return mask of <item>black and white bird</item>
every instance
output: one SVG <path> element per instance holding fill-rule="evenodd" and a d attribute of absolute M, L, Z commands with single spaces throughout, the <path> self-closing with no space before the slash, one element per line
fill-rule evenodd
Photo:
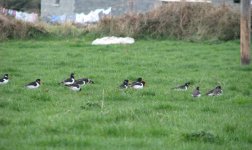
<path fill-rule="evenodd" d="M 127 80 L 122 81 L 124 82 L 118 87 L 122 89 L 127 89 L 129 85 L 129 80 L 125 79 Z"/>
<path fill-rule="evenodd" d="M 214 91 L 214 95 L 217 96 L 222 95 L 223 92 L 221 86 L 217 86 Z"/>
<path fill-rule="evenodd" d="M 172 88 L 173 89 L 180 91 L 185 91 L 189 88 L 190 82 L 187 82 L 183 85 L 182 85 Z"/>
<path fill-rule="evenodd" d="M 75 82 L 74 83 L 79 85 L 82 86 L 88 84 L 94 84 L 94 81 L 88 78 L 80 78 L 82 79 L 75 80 Z"/>
<path fill-rule="evenodd" d="M 0 85 L 5 84 L 7 84 L 9 81 L 8 74 L 5 74 L 0 80 Z"/>
<path fill-rule="evenodd" d="M 135 89 L 143 89 L 145 85 L 145 81 L 142 80 L 142 78 L 138 78 L 137 81 L 131 83 L 131 87 Z"/>
<path fill-rule="evenodd" d="M 71 77 L 61 82 L 62 83 L 65 85 L 69 85 L 74 83 L 75 81 L 74 77 L 74 73 L 71 73 L 70 76 Z"/>
<path fill-rule="evenodd" d="M 208 96 L 217 96 L 222 95 L 223 92 L 221 86 L 216 86 L 216 87 L 205 94 Z"/>
<path fill-rule="evenodd" d="M 40 79 L 36 79 L 36 81 L 32 82 L 27 84 L 26 87 L 29 89 L 35 89 L 39 87 L 41 83 L 41 80 Z"/>
<path fill-rule="evenodd" d="M 68 86 L 71 90 L 76 91 L 81 91 L 81 88 L 79 84 L 73 83 L 74 84 L 65 85 Z"/>
<path fill-rule="evenodd" d="M 192 96 L 195 97 L 200 97 L 201 95 L 199 88 L 200 87 L 195 87 L 197 88 L 193 91 Z"/>

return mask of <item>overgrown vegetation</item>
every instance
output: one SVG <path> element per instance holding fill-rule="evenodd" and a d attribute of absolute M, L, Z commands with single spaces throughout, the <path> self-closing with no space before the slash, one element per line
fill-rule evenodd
<path fill-rule="evenodd" d="M 7 39 L 29 37 L 40 36 L 48 33 L 56 37 L 79 37 L 87 34 L 88 33 L 94 34 L 97 36 L 128 36 L 136 38 L 145 38 L 162 39 L 167 38 L 172 39 L 207 40 L 231 40 L 239 38 L 240 32 L 240 28 L 239 24 L 240 22 L 238 10 L 230 6 L 224 5 L 218 7 L 210 4 L 172 3 L 173 4 L 164 5 L 153 10 L 145 14 L 128 14 L 117 17 L 107 17 L 102 19 L 98 24 L 81 26 L 68 23 L 61 25 L 46 25 L 42 23 L 39 25 L 31 25 L 7 19 L 6 17 L 0 16 L 0 33 L 3 33 L 1 39 Z M 36 34 L 32 33 L 36 32 Z"/>
<path fill-rule="evenodd" d="M 94 28 L 93 25 L 81 26 L 74 25 L 71 23 L 67 23 L 63 24 L 58 24 L 52 25 L 48 24 L 44 24 L 44 26 L 46 29 L 50 34 L 50 36 L 57 38 L 66 38 L 82 37 L 88 33 L 89 33 L 92 28 Z M 98 34 L 97 35 L 98 37 Z"/>
<path fill-rule="evenodd" d="M 158 38 L 188 39 L 197 40 L 211 39 L 228 40 L 237 39 L 239 36 L 239 14 L 238 10 L 227 5 L 223 5 L 218 7 L 210 4 L 178 3 L 171 3 L 157 8 L 145 14 L 137 14 L 125 15 L 120 17 L 106 18 L 101 21 L 98 28 L 97 32 L 102 34 L 107 35 L 129 36 L 137 38 L 145 37 Z"/>
<path fill-rule="evenodd" d="M 43 36 L 49 35 L 49 34 L 43 25 L 37 24 L 26 23 L 21 21 L 18 21 L 12 18 L 7 17 L 2 15 L 0 15 L 0 41 L 6 40 L 9 39 L 26 39 L 37 38 Z"/>

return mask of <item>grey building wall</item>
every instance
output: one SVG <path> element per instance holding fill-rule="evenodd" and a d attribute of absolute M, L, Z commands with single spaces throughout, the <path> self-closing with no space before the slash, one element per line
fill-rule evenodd
<path fill-rule="evenodd" d="M 57 0 L 41 0 L 41 17 L 52 16 L 68 15 L 72 15 L 75 13 L 84 13 L 86 14 L 93 10 L 101 8 L 102 9 L 106 9 L 110 7 L 112 7 L 112 15 L 119 15 L 123 14 L 132 10 L 135 12 L 144 12 L 149 10 L 161 1 L 157 0 L 131 0 L 133 1 L 133 5 L 129 4 L 129 0 L 59 0 L 59 4 L 56 4 Z"/>
<path fill-rule="evenodd" d="M 226 4 L 235 5 L 239 5 L 240 4 L 235 4 L 234 1 L 235 0 L 212 0 L 212 3 L 215 4 Z"/>
<path fill-rule="evenodd" d="M 227 4 L 232 5 L 240 5 L 235 3 L 234 4 L 234 0 L 209 0 L 207 1 L 211 1 L 212 4 L 217 5 Z M 173 1 L 165 0 L 159 0 L 165 3 L 164 4 L 168 2 L 171 3 L 173 3 Z M 184 1 L 182 0 L 177 0 L 180 1 Z"/>
<path fill-rule="evenodd" d="M 91 10 L 100 9 L 98 8 L 107 9 L 108 7 L 112 7 L 112 15 L 121 15 L 123 14 L 131 11 L 136 12 L 145 12 L 149 10 L 155 6 L 155 5 L 159 5 L 161 2 L 160 0 L 131 0 L 134 3 L 128 3 L 131 1 L 129 0 L 41 0 L 41 17 L 54 16 L 58 16 L 65 15 L 70 16 L 76 13 L 83 13 L 88 14 Z M 216 5 L 223 4 L 227 4 L 235 5 L 239 6 L 239 4 L 234 4 L 232 0 L 212 0 L 212 4 Z M 59 2 L 58 4 L 56 3 Z"/>
<path fill-rule="evenodd" d="M 82 12 L 87 13 L 91 11 L 96 9 L 101 8 L 105 9 L 109 7 L 112 7 L 112 15 L 121 15 L 125 13 L 129 12 L 133 10 L 135 12 L 144 12 L 149 10 L 157 4 L 161 2 L 158 0 L 132 0 L 132 5 L 130 4 L 128 0 L 75 0 L 75 13 L 80 13 Z"/>
<path fill-rule="evenodd" d="M 67 15 L 73 15 L 74 11 L 74 0 L 59 0 L 57 4 L 57 0 L 41 0 L 41 17 L 54 16 Z"/>
<path fill-rule="evenodd" d="M 134 3 L 135 1 L 134 6 L 134 8 L 133 8 L 135 12 L 145 12 L 149 10 L 154 8 L 154 7 L 159 5 L 162 3 L 158 0 L 135 0 Z"/>

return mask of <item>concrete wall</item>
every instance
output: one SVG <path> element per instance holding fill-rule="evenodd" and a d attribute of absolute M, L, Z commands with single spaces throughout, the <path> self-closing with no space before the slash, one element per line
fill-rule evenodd
<path fill-rule="evenodd" d="M 229 4 L 233 5 L 234 3 L 234 1 L 232 0 L 212 0 L 212 3 L 215 4 Z"/>
<path fill-rule="evenodd" d="M 129 3 L 130 0 L 59 0 L 59 4 L 55 4 L 57 0 L 41 0 L 41 15 L 42 17 L 53 16 L 67 15 L 69 16 L 74 14 L 75 13 L 82 13 L 82 12 L 86 14 L 93 10 L 101 8 L 105 9 L 109 7 L 112 7 L 112 15 L 121 15 L 123 14 L 131 11 L 136 12 L 145 12 L 160 4 L 162 2 L 159 0 L 131 0 L 134 3 L 132 4 Z M 235 4 L 234 5 L 233 0 L 211 0 L 214 5 L 226 4 L 230 4 L 234 6 L 239 6 L 239 4 Z"/>
<path fill-rule="evenodd" d="M 65 15 L 72 15 L 75 13 L 82 13 L 82 12 L 86 14 L 90 12 L 91 10 L 100 9 L 98 8 L 106 9 L 110 7 L 112 7 L 112 15 L 119 15 L 123 14 L 132 10 L 136 12 L 143 12 L 147 11 L 152 8 L 157 4 L 161 2 L 158 0 L 131 0 L 133 1 L 133 5 L 129 4 L 129 0 L 60 0 L 60 1 L 59 5 L 55 4 L 56 0 L 41 0 L 41 17 L 51 16 L 58 15 L 56 16 Z"/>
<path fill-rule="evenodd" d="M 59 4 L 56 3 L 57 0 L 41 0 L 41 17 L 44 17 L 58 15 L 56 16 L 65 15 L 63 14 L 68 15 L 73 15 L 74 11 L 74 0 L 59 0 Z"/>
<path fill-rule="evenodd" d="M 87 13 L 91 11 L 96 9 L 101 8 L 105 9 L 109 7 L 112 7 L 112 15 L 121 15 L 132 10 L 136 12 L 143 12 L 147 11 L 153 7 L 161 1 L 157 0 L 131 0 L 133 1 L 133 5 L 132 6 L 129 2 L 129 0 L 75 0 L 75 11 L 76 13 L 80 13 L 82 12 Z"/>

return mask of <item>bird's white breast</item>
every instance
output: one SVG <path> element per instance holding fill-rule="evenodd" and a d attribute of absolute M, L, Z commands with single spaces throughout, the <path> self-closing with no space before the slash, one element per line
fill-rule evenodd
<path fill-rule="evenodd" d="M 8 83 L 9 80 L 7 79 L 3 79 L 3 82 L 0 82 L 0 84 L 4 84 Z"/>
<path fill-rule="evenodd" d="M 74 91 L 79 91 L 80 89 L 80 87 L 69 87 Z"/>
<path fill-rule="evenodd" d="M 143 85 L 133 85 L 133 88 L 136 89 L 143 89 Z"/>
<path fill-rule="evenodd" d="M 40 86 L 37 82 L 36 85 L 37 86 L 31 85 L 27 85 L 26 87 L 30 89 L 35 89 L 39 87 Z"/>
<path fill-rule="evenodd" d="M 74 80 L 70 81 L 72 82 L 64 82 L 65 85 L 70 85 L 74 83 Z"/>

